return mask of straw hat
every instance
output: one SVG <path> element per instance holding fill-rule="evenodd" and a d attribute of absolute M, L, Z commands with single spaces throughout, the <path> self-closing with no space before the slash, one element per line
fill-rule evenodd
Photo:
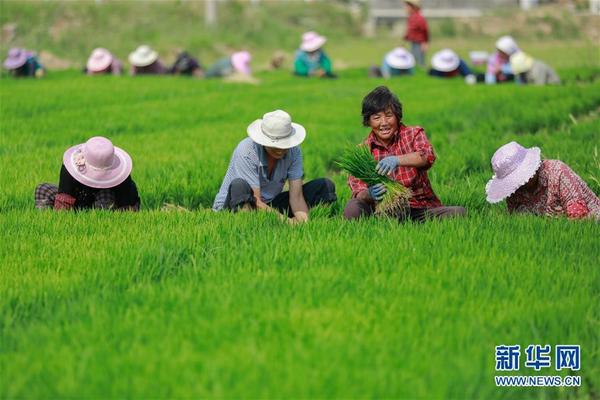
<path fill-rule="evenodd" d="M 150 65 L 155 62 L 158 58 L 158 53 L 150 48 L 149 46 L 145 45 L 140 45 L 134 52 L 130 53 L 129 58 L 129 62 L 133 65 L 137 67 L 145 67 Z"/>
<path fill-rule="evenodd" d="M 397 47 L 391 51 L 386 54 L 385 59 L 386 64 L 393 68 L 405 70 L 413 68 L 415 65 L 415 59 L 413 55 L 407 50 L 402 47 Z"/>
<path fill-rule="evenodd" d="M 300 49 L 307 52 L 312 52 L 317 50 L 321 48 L 325 44 L 327 40 L 325 37 L 318 34 L 315 32 L 311 31 L 303 34 L 302 37 L 302 42 L 300 46 Z"/>
<path fill-rule="evenodd" d="M 534 60 L 532 57 L 521 51 L 520 51 L 510 56 L 510 62 L 511 68 L 514 74 L 519 74 L 530 71 L 532 67 L 534 62 Z"/>
<path fill-rule="evenodd" d="M 455 52 L 450 49 L 444 49 L 435 53 L 432 58 L 431 62 L 433 69 L 438 71 L 445 72 L 450 72 L 456 70 L 459 66 L 460 62 L 460 58 Z"/>
<path fill-rule="evenodd" d="M 416 7 L 421 8 L 421 0 L 404 0 L 406 4 L 407 3 L 410 4 Z"/>
<path fill-rule="evenodd" d="M 264 114 L 263 119 L 258 119 L 250 124 L 247 129 L 248 136 L 255 142 L 264 146 L 282 149 L 289 149 L 302 143 L 306 135 L 306 131 L 304 127 L 296 123 L 292 122 L 291 117 L 287 112 L 280 110 L 275 111 Z"/>
<path fill-rule="evenodd" d="M 231 62 L 234 69 L 238 72 L 247 75 L 251 74 L 250 62 L 252 58 L 250 53 L 246 51 L 242 51 L 234 53 L 231 57 Z"/>
<path fill-rule="evenodd" d="M 541 162 L 541 150 L 537 147 L 533 147 L 528 149 L 513 141 L 500 147 L 493 156 L 491 162 L 494 174 L 492 178 L 486 185 L 487 201 L 490 203 L 496 203 L 501 201 L 510 196 L 533 177 L 540 166 Z"/>
<path fill-rule="evenodd" d="M 93 51 L 86 64 L 88 70 L 92 72 L 98 72 L 106 70 L 111 64 L 113 60 L 113 56 L 107 49 L 101 48 L 97 48 L 93 50 Z"/>
<path fill-rule="evenodd" d="M 4 68 L 11 70 L 16 69 L 22 67 L 27 61 L 27 60 L 31 55 L 31 53 L 22 48 L 11 48 L 8 53 L 8 57 L 4 62 Z"/>
<path fill-rule="evenodd" d="M 519 51 L 517 44 L 514 39 L 510 36 L 506 35 L 499 38 L 496 43 L 496 48 L 509 56 Z"/>
<path fill-rule="evenodd" d="M 74 146 L 68 149 L 63 156 L 63 164 L 71 176 L 80 183 L 93 188 L 104 189 L 115 187 L 121 183 L 130 175 L 132 168 L 132 161 L 130 156 L 123 150 L 114 146 L 110 140 L 104 137 L 97 136 L 91 138 L 85 143 Z"/>

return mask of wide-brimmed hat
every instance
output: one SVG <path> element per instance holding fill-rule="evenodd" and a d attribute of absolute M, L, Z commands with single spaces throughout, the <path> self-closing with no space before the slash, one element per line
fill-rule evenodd
<path fill-rule="evenodd" d="M 132 161 L 130 156 L 123 150 L 114 146 L 110 140 L 104 137 L 97 136 L 91 138 L 85 143 L 74 146 L 68 149 L 63 156 L 63 164 L 71 176 L 79 182 L 87 186 L 94 188 L 105 189 L 114 187 L 120 184 L 130 175 L 132 168 Z"/>
<path fill-rule="evenodd" d="M 514 39 L 510 36 L 506 35 L 499 38 L 496 43 L 496 48 L 509 56 L 515 53 L 519 50 L 518 46 Z"/>
<path fill-rule="evenodd" d="M 525 72 L 530 71 L 534 64 L 534 60 L 532 57 L 521 51 L 520 51 L 510 56 L 510 61 L 511 69 L 514 74 L 520 74 Z"/>
<path fill-rule="evenodd" d="M 246 51 L 240 51 L 232 54 L 231 58 L 231 62 L 234 69 L 238 72 L 243 74 L 250 75 L 251 73 L 250 62 L 252 58 L 250 53 Z"/>
<path fill-rule="evenodd" d="M 137 67 L 145 67 L 150 65 L 155 62 L 158 58 L 158 53 L 150 48 L 149 46 L 145 45 L 140 45 L 134 52 L 130 53 L 129 58 L 129 62 L 133 65 Z"/>
<path fill-rule="evenodd" d="M 493 156 L 491 162 L 494 174 L 492 178 L 486 185 L 487 201 L 491 203 L 497 203 L 510 196 L 533 177 L 540 166 L 541 162 L 541 148 L 535 147 L 528 149 L 513 141 L 500 147 Z"/>
<path fill-rule="evenodd" d="M 327 39 L 324 37 L 313 31 L 309 31 L 302 35 L 302 42 L 300 46 L 300 49 L 307 52 L 311 52 L 315 51 L 319 49 L 326 43 Z"/>
<path fill-rule="evenodd" d="M 435 53 L 432 58 L 431 62 L 433 69 L 443 72 L 450 72 L 456 70 L 459 66 L 460 62 L 460 58 L 455 52 L 450 49 L 444 49 Z"/>
<path fill-rule="evenodd" d="M 415 59 L 413 55 L 409 51 L 402 47 L 397 47 L 391 51 L 386 54 L 385 58 L 385 62 L 391 67 L 397 69 L 402 69 L 404 70 L 413 68 L 415 65 Z"/>
<path fill-rule="evenodd" d="M 257 119 L 248 126 L 247 131 L 249 137 L 255 142 L 264 146 L 282 149 L 289 149 L 302 143 L 306 135 L 306 131 L 304 127 L 296 123 L 293 123 L 291 117 L 287 112 L 280 110 L 276 110 L 265 114 L 262 119 Z"/>
<path fill-rule="evenodd" d="M 404 0 L 404 2 L 415 6 L 416 7 L 421 8 L 421 0 Z"/>
<path fill-rule="evenodd" d="M 89 58 L 86 65 L 88 70 L 92 72 L 98 72 L 106 70 L 111 64 L 113 60 L 113 56 L 107 49 L 101 48 L 94 49 Z"/>
<path fill-rule="evenodd" d="M 27 60 L 32 54 L 26 50 L 22 48 L 11 48 L 8 53 L 8 57 L 4 62 L 4 67 L 10 70 L 19 68 L 23 66 L 27 61 Z"/>

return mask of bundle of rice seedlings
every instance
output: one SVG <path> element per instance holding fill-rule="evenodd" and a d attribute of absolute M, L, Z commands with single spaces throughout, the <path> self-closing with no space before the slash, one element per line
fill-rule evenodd
<path fill-rule="evenodd" d="M 375 214 L 395 217 L 397 213 L 405 210 L 412 195 L 410 189 L 395 181 L 386 176 L 381 175 L 376 172 L 376 167 L 377 163 L 367 145 L 358 145 L 346 150 L 340 159 L 336 163 L 340 168 L 369 185 L 369 186 L 380 183 L 386 187 L 387 191 L 382 200 L 376 204 Z"/>

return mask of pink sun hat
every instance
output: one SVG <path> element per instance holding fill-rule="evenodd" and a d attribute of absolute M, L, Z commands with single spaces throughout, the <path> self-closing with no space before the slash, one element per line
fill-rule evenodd
<path fill-rule="evenodd" d="M 494 174 L 491 179 L 486 185 L 487 201 L 490 203 L 497 203 L 510 196 L 533 177 L 541 164 L 541 150 L 537 147 L 533 147 L 528 149 L 513 141 L 500 147 L 493 156 L 491 162 Z"/>
<path fill-rule="evenodd" d="M 93 50 L 93 51 L 86 64 L 88 70 L 92 72 L 98 72 L 106 70 L 111 64 L 113 60 L 113 56 L 107 49 L 101 48 L 97 48 Z"/>
<path fill-rule="evenodd" d="M 231 62 L 234 69 L 238 72 L 246 75 L 250 75 L 251 73 L 250 63 L 252 59 L 251 54 L 246 51 L 240 51 L 232 54 L 231 58 Z"/>
<path fill-rule="evenodd" d="M 302 42 L 300 46 L 300 49 L 307 52 L 311 52 L 315 51 L 319 49 L 326 43 L 327 39 L 324 37 L 313 31 L 309 31 L 302 35 Z"/>
<path fill-rule="evenodd" d="M 121 183 L 130 175 L 132 168 L 132 161 L 130 156 L 123 150 L 114 146 L 110 140 L 104 137 L 97 136 L 91 138 L 85 143 L 74 146 L 68 149 L 63 156 L 63 164 L 71 176 L 79 182 L 85 185 L 93 188 L 104 189 L 115 187 Z"/>
<path fill-rule="evenodd" d="M 22 67 L 26 63 L 28 58 L 33 54 L 22 48 L 11 48 L 8 53 L 8 56 L 3 65 L 7 69 L 11 70 L 16 69 Z"/>

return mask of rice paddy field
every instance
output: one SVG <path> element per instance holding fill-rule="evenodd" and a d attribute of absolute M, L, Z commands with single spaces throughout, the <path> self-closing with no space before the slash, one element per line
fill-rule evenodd
<path fill-rule="evenodd" d="M 560 87 L 468 86 L 461 81 L 433 80 L 421 72 L 412 78 L 387 81 L 367 78 L 365 68 L 341 71 L 339 80 L 315 81 L 294 78 L 286 71 L 259 74 L 259 86 L 171 77 L 85 77 L 74 71 L 52 73 L 44 81 L 0 79 L 0 233 L 0 398 L 486 398 L 598 398 L 600 394 L 600 226 L 595 222 L 507 215 L 505 205 L 487 205 L 483 187 L 491 176 L 490 157 L 499 146 L 515 139 L 524 146 L 540 146 L 544 157 L 564 160 L 600 194 L 600 83 L 597 79 L 597 57 L 581 68 L 573 58 L 557 65 L 566 83 Z M 342 220 L 342 208 L 351 195 L 344 176 L 334 162 L 347 146 L 358 143 L 369 133 L 361 124 L 360 107 L 363 96 L 379 84 L 387 84 L 403 102 L 406 125 L 423 125 L 439 157 L 430 172 L 433 187 L 444 204 L 466 206 L 468 218 L 415 224 L 373 219 L 350 223 Z M 235 146 L 245 136 L 248 123 L 279 107 L 309 131 L 303 149 L 306 180 L 327 176 L 337 184 L 338 203 L 312 210 L 309 224 L 289 227 L 271 215 L 215 213 L 209 210 Z M 129 152 L 134 161 L 133 174 L 143 202 L 140 213 L 37 211 L 32 204 L 35 184 L 57 181 L 64 149 L 101 134 Z M 580 388 L 498 388 L 495 384 L 495 346 L 503 344 L 580 344 L 581 355 Z M 521 369 L 517 375 L 567 375 L 567 371 Z M 179 204 L 191 211 L 160 211 L 163 203 Z"/>

